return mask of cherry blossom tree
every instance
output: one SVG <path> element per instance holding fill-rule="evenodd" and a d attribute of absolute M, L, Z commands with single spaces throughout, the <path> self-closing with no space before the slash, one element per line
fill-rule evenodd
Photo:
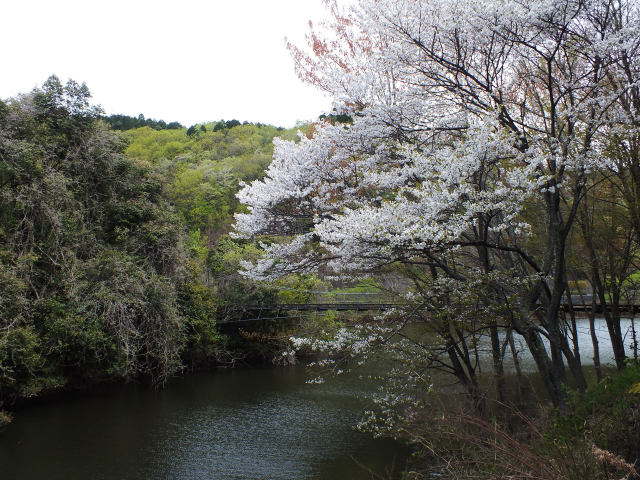
<path fill-rule="evenodd" d="M 319 271 L 336 275 L 353 275 L 401 264 L 408 272 L 424 271 L 418 293 L 425 306 L 445 305 L 447 299 L 484 284 L 477 301 L 485 305 L 508 304 L 509 315 L 487 321 L 496 372 L 500 373 L 503 352 L 497 330 L 501 325 L 522 334 L 555 405 L 563 405 L 566 387 L 565 360 L 579 383 L 585 379 L 562 330 L 560 311 L 566 287 L 567 236 L 573 227 L 581 199 L 589 187 L 590 172 L 614 168 L 604 150 L 612 132 L 627 138 L 637 127 L 637 106 L 632 100 L 638 88 L 640 29 L 639 4 L 628 0 L 361 0 L 347 11 L 328 0 L 331 19 L 309 35 L 309 49 L 290 46 L 301 78 L 333 95 L 335 112 L 352 120 L 345 123 L 320 122 L 310 139 L 302 135 L 299 142 L 276 141 L 274 157 L 264 179 L 245 186 L 238 195 L 249 211 L 236 216 L 236 234 L 247 237 L 268 235 L 263 259 L 244 268 L 255 278 L 272 278 L 295 271 Z M 447 351 L 453 364 L 464 335 L 451 334 L 451 325 L 440 330 L 452 345 Z M 470 365 L 459 370 L 469 377 Z"/>

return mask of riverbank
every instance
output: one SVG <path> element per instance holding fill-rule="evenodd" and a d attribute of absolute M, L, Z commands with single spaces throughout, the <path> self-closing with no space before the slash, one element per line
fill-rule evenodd
<path fill-rule="evenodd" d="M 534 400 L 534 388 L 519 392 L 515 386 L 511 389 L 510 401 L 501 404 L 489 399 L 481 412 L 470 408 L 463 395 L 454 390 L 432 395 L 429 407 L 413 412 L 410 423 L 403 425 L 403 438 L 414 445 L 415 456 L 410 466 L 391 459 L 383 469 L 404 470 L 404 479 L 429 479 L 437 464 L 446 465 L 439 473 L 451 478 L 495 478 L 495 472 L 533 472 L 540 478 L 591 480 L 608 478 L 602 473 L 607 458 L 621 457 L 630 461 L 629 445 L 636 441 L 632 434 L 634 430 L 640 432 L 640 424 L 632 412 L 638 411 L 636 399 L 630 391 L 635 382 L 640 382 L 640 372 L 637 367 L 618 374 L 614 373 L 588 391 L 585 399 L 573 398 L 575 412 L 568 418 L 559 417 L 542 399 Z M 252 376 L 248 390 L 255 387 L 257 395 L 269 388 L 268 384 L 273 377 L 292 376 L 300 388 L 307 389 L 298 401 L 310 402 L 302 419 L 283 419 L 284 424 L 301 421 L 301 425 L 312 425 L 323 412 L 313 410 L 313 388 L 327 386 L 306 384 L 310 374 L 303 365 L 293 367 L 263 368 L 271 363 L 278 344 L 271 336 L 245 335 L 242 341 L 265 342 L 263 355 L 247 357 L 233 365 L 244 365 L 249 368 L 232 369 L 220 367 L 174 377 L 168 382 L 169 398 L 175 384 L 189 384 L 194 378 L 209 377 L 206 383 L 217 384 L 224 391 L 228 386 L 220 385 L 215 377 Z M 140 394 L 150 402 L 167 402 L 166 390 L 155 390 L 144 382 L 131 383 L 114 382 L 95 385 L 78 390 L 58 390 L 21 403 L 16 421 L 19 425 L 35 411 L 42 410 L 54 417 L 70 415 L 69 411 L 85 402 L 92 404 L 108 398 L 129 398 L 125 402 L 135 401 Z M 340 416 L 339 408 L 333 413 L 335 420 L 349 429 L 358 422 L 358 417 L 365 405 L 356 398 L 364 393 L 353 390 L 353 385 L 335 395 L 347 408 L 345 415 Z M 343 385 L 358 378 L 341 376 L 328 382 L 329 388 L 325 393 L 332 397 L 333 381 Z M 215 391 L 228 400 L 229 414 L 235 415 L 233 394 Z M 520 358 L 526 374 L 535 376 L 527 356 Z M 525 470 L 531 466 L 552 464 L 556 470 Z M 570 468 L 584 471 L 579 478 L 568 474 Z M 631 433 L 620 434 L 620 425 L 628 425 Z M 187 397 L 197 398 L 201 393 L 192 388 Z M 510 402 L 515 401 L 515 394 L 520 394 L 518 410 Z M 243 409 L 248 402 L 235 397 L 239 402 L 237 408 Z M 609 351 L 603 350 L 603 361 L 610 361 Z M 92 419 L 87 416 L 81 422 L 91 426 Z M 255 428 L 272 428 L 268 422 Z M 125 418 L 131 418 L 131 413 L 119 412 Z M 279 393 L 274 402 L 284 400 Z M 513 457 L 504 452 L 520 452 Z M 207 417 L 199 417 L 198 421 L 207 422 Z M 103 408 L 122 408 L 103 404 Z M 572 464 L 563 463 L 570 457 Z M 569 449 L 573 456 L 566 456 Z M 528 383 L 536 383 L 532 377 Z M 597 473 L 591 476 L 589 469 Z"/>
<path fill-rule="evenodd" d="M 195 356 L 189 351 L 184 351 L 183 365 L 165 380 L 169 381 L 188 375 L 211 372 L 232 368 L 253 368 L 274 365 L 286 365 L 286 362 L 274 362 L 280 357 L 288 338 L 286 334 L 277 335 L 242 331 L 225 336 L 214 333 L 215 346 L 207 356 Z M 4 412 L 0 418 L 0 425 L 8 423 L 16 412 L 27 406 L 46 404 L 54 401 L 67 400 L 88 395 L 106 393 L 130 384 L 163 388 L 164 384 L 158 383 L 144 371 L 136 375 L 122 376 L 116 374 L 87 376 L 76 375 L 50 382 L 46 387 L 24 395 L 12 397 L 11 402 L 0 403 L 0 412 Z"/>
<path fill-rule="evenodd" d="M 529 406 L 517 407 L 510 401 L 500 402 L 488 399 L 481 410 L 472 407 L 462 396 L 434 396 L 429 407 L 415 414 L 412 420 L 403 426 L 403 431 L 416 449 L 412 465 L 405 478 L 413 480 L 431 478 L 434 464 L 439 466 L 440 474 L 452 480 L 474 478 L 485 479 L 534 478 L 542 480 L 579 480 L 638 479 L 640 470 L 640 365 L 629 365 L 624 370 L 605 376 L 601 382 L 591 386 L 583 397 L 575 393 L 570 394 L 570 411 L 562 413 L 532 396 Z"/>

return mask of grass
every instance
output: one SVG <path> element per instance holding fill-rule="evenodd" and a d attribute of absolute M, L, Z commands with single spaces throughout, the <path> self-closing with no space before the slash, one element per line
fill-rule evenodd
<path fill-rule="evenodd" d="M 454 395 L 440 395 L 421 415 L 418 423 L 407 428 L 416 445 L 423 447 L 424 458 L 438 458 L 447 478 L 570 480 L 588 480 L 639 479 L 632 474 L 635 462 L 640 460 L 640 365 L 629 365 L 622 371 L 613 373 L 587 390 L 585 397 L 571 394 L 571 414 L 562 415 L 544 404 L 529 405 L 526 414 L 510 404 L 489 401 L 483 412 L 471 410 L 460 397 L 457 401 Z M 413 478 L 429 478 L 417 468 Z"/>

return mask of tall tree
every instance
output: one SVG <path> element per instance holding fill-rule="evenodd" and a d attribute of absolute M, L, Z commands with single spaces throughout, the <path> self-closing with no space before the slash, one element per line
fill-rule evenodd
<path fill-rule="evenodd" d="M 603 150 L 606 136 L 618 125 L 615 99 L 636 88 L 639 9 L 634 2 L 603 0 L 561 0 L 485 2 L 478 0 L 362 0 L 348 13 L 329 0 L 332 20 L 324 32 L 311 32 L 309 52 L 292 46 L 301 77 L 332 94 L 339 114 L 349 115 L 353 124 L 319 124 L 312 139 L 302 138 L 300 143 L 277 142 L 273 161 L 265 179 L 243 189 L 238 196 L 251 213 L 236 216 L 239 235 L 292 233 L 291 241 L 268 245 L 266 257 L 250 270 L 257 277 L 271 277 L 293 270 L 325 268 L 344 274 L 373 269 L 391 262 L 423 266 L 432 272 L 431 282 L 444 277 L 460 289 L 473 285 L 479 274 L 489 287 L 483 301 L 488 305 L 509 298 L 515 314 L 508 317 L 509 326 L 523 335 L 554 404 L 564 405 L 566 386 L 565 358 L 569 353 L 560 313 L 565 288 L 567 239 L 589 180 L 588 172 L 610 167 Z M 312 228 L 299 234 L 299 218 L 308 218 Z M 427 300 L 434 293 L 426 287 L 421 293 Z M 568 361 L 575 375 L 581 375 L 574 362 Z M 630 72 L 620 76 L 621 66 Z"/>

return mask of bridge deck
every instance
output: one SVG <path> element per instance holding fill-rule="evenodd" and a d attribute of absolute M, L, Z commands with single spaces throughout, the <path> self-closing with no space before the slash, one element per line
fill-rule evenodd
<path fill-rule="evenodd" d="M 239 318 L 217 323 L 222 327 L 224 325 L 230 327 L 285 318 L 280 316 L 282 313 L 295 311 L 306 312 L 347 311 L 362 312 L 369 311 L 376 312 L 405 307 L 405 304 L 395 303 L 361 302 L 350 302 L 346 303 L 326 303 L 286 304 L 270 305 L 260 304 L 236 306 L 229 312 L 241 316 L 252 315 L 254 318 Z M 621 314 L 632 315 L 640 313 L 640 304 L 621 304 L 617 307 Z M 594 307 L 592 304 L 574 303 L 570 306 L 577 314 L 584 314 L 592 311 Z M 595 305 L 595 313 L 602 314 L 606 310 L 611 312 L 611 306 L 607 305 L 604 309 L 601 305 Z M 568 303 L 563 303 L 562 309 L 567 312 L 570 308 Z M 264 317 L 264 313 L 274 313 L 275 317 L 268 316 Z"/>
<path fill-rule="evenodd" d="M 408 305 L 400 303 L 355 302 L 350 302 L 348 303 L 323 303 L 277 304 L 269 305 L 265 304 L 243 305 L 232 308 L 233 311 L 242 312 L 271 311 L 326 311 L 330 310 L 345 311 L 360 311 L 387 310 L 395 308 L 401 308 Z M 636 313 L 640 312 L 640 304 L 619 304 L 618 311 L 626 313 Z M 576 312 L 590 312 L 594 307 L 590 304 L 574 304 L 570 307 Z M 606 305 L 604 309 L 602 305 L 595 304 L 595 308 L 596 313 L 601 313 L 605 310 L 612 311 L 611 305 Z M 570 310 L 569 303 L 565 303 L 560 306 L 565 312 Z"/>
<path fill-rule="evenodd" d="M 255 312 L 258 311 L 328 311 L 330 310 L 345 311 L 351 310 L 358 311 L 390 310 L 389 309 L 402 307 L 402 304 L 394 303 L 376 303 L 355 302 L 351 303 L 319 303 L 297 304 L 257 305 L 251 305 L 239 306 L 235 311 Z"/>

